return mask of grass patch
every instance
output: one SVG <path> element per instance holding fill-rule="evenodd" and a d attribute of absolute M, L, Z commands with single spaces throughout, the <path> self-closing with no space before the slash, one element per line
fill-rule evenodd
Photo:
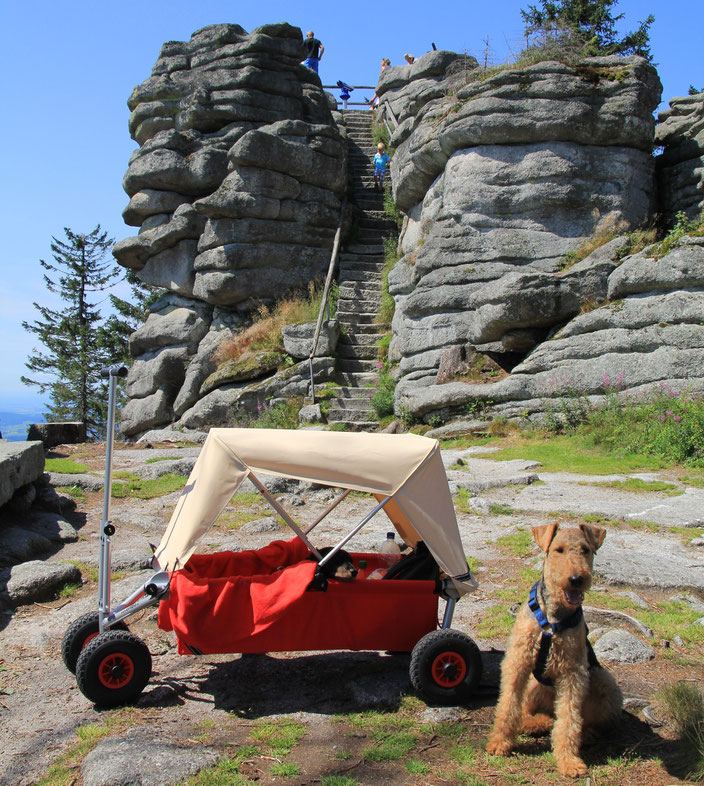
<path fill-rule="evenodd" d="M 141 499 L 150 499 L 168 494 L 183 488 L 188 480 L 186 476 L 170 473 L 165 474 L 155 479 L 146 479 L 129 473 L 112 484 L 111 497 L 116 498 L 122 498 L 133 497 Z"/>
<path fill-rule="evenodd" d="M 77 740 L 66 749 L 49 769 L 46 774 L 33 782 L 38 786 L 67 786 L 75 782 L 76 768 L 85 757 L 107 736 L 121 732 L 133 723 L 134 708 L 124 708 L 105 715 L 102 723 L 89 724 L 76 728 L 76 734 Z"/>
<path fill-rule="evenodd" d="M 251 735 L 253 739 L 263 744 L 271 754 L 277 757 L 287 756 L 292 749 L 306 734 L 305 724 L 285 718 L 274 721 L 265 720 L 256 722 Z"/>
<path fill-rule="evenodd" d="M 393 731 L 391 732 L 382 732 L 371 746 L 363 751 L 363 755 L 366 760 L 375 762 L 390 761 L 394 761 L 403 758 L 412 750 L 416 743 L 417 738 L 415 733 L 408 731 Z M 375 732 L 370 735 L 375 738 Z"/>
<path fill-rule="evenodd" d="M 690 778 L 699 782 L 704 781 L 704 698 L 696 686 L 685 682 L 678 682 L 662 690 L 658 695 L 658 700 L 667 710 L 674 722 L 679 737 L 683 744 L 684 751 L 689 761 Z"/>
<path fill-rule="evenodd" d="M 637 478 L 630 478 L 624 481 L 619 480 L 606 482 L 585 483 L 583 482 L 578 485 L 584 485 L 597 486 L 616 489 L 634 493 L 662 493 L 668 496 L 678 496 L 683 494 L 685 491 L 674 484 L 660 481 L 647 481 Z"/>
<path fill-rule="evenodd" d="M 151 464 L 159 462 L 166 461 L 174 460 L 173 458 L 164 456 L 165 457 L 157 457 L 151 458 L 146 460 L 145 464 Z"/>
<path fill-rule="evenodd" d="M 675 601 L 670 601 L 656 606 L 655 610 L 638 610 L 634 612 L 635 616 L 653 630 L 656 639 L 671 639 L 678 635 L 688 644 L 698 644 L 704 642 L 704 626 L 693 624 L 696 620 L 702 616 L 700 611 L 694 609 L 686 603 Z"/>
<path fill-rule="evenodd" d="M 300 769 L 296 764 L 288 762 L 281 763 L 277 763 L 273 764 L 270 770 L 271 775 L 280 777 L 289 778 L 298 776 L 300 773 Z"/>
<path fill-rule="evenodd" d="M 88 466 L 82 463 L 76 462 L 70 459 L 58 458 L 49 458 L 45 460 L 45 471 L 64 474 L 82 474 L 88 472 Z"/>
<path fill-rule="evenodd" d="M 76 485 L 70 485 L 72 486 L 56 487 L 56 492 L 66 494 L 70 496 L 75 500 L 79 502 L 84 502 L 86 498 L 85 490 L 81 487 Z"/>
<path fill-rule="evenodd" d="M 525 599 L 533 585 L 541 578 L 541 571 L 536 569 L 528 568 L 523 568 L 520 571 L 516 581 L 511 584 L 509 588 L 498 590 L 493 593 L 493 597 L 509 602 L 521 601 Z"/>
<path fill-rule="evenodd" d="M 496 461 L 522 459 L 540 462 L 545 472 L 569 472 L 579 474 L 621 474 L 631 472 L 661 469 L 665 464 L 660 458 L 643 454 L 617 455 L 604 448 L 595 445 L 586 436 L 566 434 L 549 437 L 528 432 L 524 435 L 510 438 L 509 445 L 487 455 L 478 454 L 475 458 Z"/>
<path fill-rule="evenodd" d="M 500 504 L 492 504 L 489 508 L 489 512 L 493 515 L 512 515 L 516 511 L 508 505 Z"/>
<path fill-rule="evenodd" d="M 454 504 L 460 512 L 467 514 L 475 514 L 476 512 L 470 505 L 470 501 L 475 495 L 464 488 L 458 488 L 457 492 L 454 498 Z"/>
<path fill-rule="evenodd" d="M 347 776 L 335 775 L 330 775 L 322 777 L 321 786 L 358 786 L 358 782 L 352 778 Z"/>
<path fill-rule="evenodd" d="M 427 774 L 430 770 L 430 767 L 422 761 L 418 759 L 411 759 L 404 763 L 405 770 L 410 774 L 419 776 Z"/>
<path fill-rule="evenodd" d="M 71 598 L 77 591 L 81 589 L 82 585 L 81 583 L 67 583 L 59 590 L 58 594 L 60 598 Z"/>
<path fill-rule="evenodd" d="M 533 537 L 530 531 L 520 529 L 516 532 L 499 538 L 496 542 L 497 546 L 503 551 L 515 556 L 520 557 L 530 556 L 533 552 Z"/>
<path fill-rule="evenodd" d="M 692 527 L 673 526 L 666 529 L 667 532 L 671 532 L 679 535 L 685 545 L 689 544 L 694 539 L 704 536 L 704 530 L 700 528 Z"/>
<path fill-rule="evenodd" d="M 245 777 L 240 771 L 242 763 L 245 759 L 261 755 L 259 750 L 256 746 L 248 745 L 239 749 L 236 756 L 221 759 L 216 765 L 202 771 L 183 782 L 183 786 L 255 786 L 255 782 Z"/>
<path fill-rule="evenodd" d="M 484 639 L 504 638 L 509 635 L 515 622 L 515 618 L 504 605 L 495 605 L 488 609 L 484 614 L 480 622 L 476 628 L 477 635 Z"/>
<path fill-rule="evenodd" d="M 71 564 L 78 568 L 84 581 L 96 582 L 98 581 L 99 573 L 98 567 L 82 561 L 76 560 L 64 560 L 62 564 Z"/>

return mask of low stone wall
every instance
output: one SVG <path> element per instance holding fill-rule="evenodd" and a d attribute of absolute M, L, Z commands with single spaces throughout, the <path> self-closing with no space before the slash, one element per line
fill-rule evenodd
<path fill-rule="evenodd" d="M 44 447 L 41 441 L 19 442 L 11 442 L 1 441 L 0 446 L 0 508 L 10 501 L 16 492 L 22 488 L 38 480 L 43 475 L 45 462 Z"/>

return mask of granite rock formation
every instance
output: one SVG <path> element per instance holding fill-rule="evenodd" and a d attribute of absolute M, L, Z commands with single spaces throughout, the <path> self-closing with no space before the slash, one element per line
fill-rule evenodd
<path fill-rule="evenodd" d="M 272 301 L 288 291 L 305 286 L 326 271 L 346 183 L 346 147 L 316 73 L 300 65 L 301 30 L 284 23 L 260 27 L 249 34 L 238 25 L 212 25 L 196 32 L 188 42 L 166 42 L 150 76 L 130 96 L 130 132 L 138 145 L 122 183 L 131 200 L 123 213 L 126 224 L 139 227 L 139 234 L 115 245 L 114 254 L 120 264 L 136 272 L 142 281 L 167 290 L 129 344 L 135 360 L 126 383 L 129 400 L 122 413 L 121 431 L 130 436 L 176 419 L 198 400 L 200 385 L 214 370 L 210 357 L 215 346 L 234 329 L 245 324 L 253 305 Z"/>
<path fill-rule="evenodd" d="M 699 216 L 704 207 L 704 93 L 675 98 L 669 102 L 669 109 L 658 115 L 659 124 L 656 131 L 656 144 L 663 146 L 663 153 L 658 159 L 658 170 L 662 210 L 667 220 L 673 222 L 677 213 L 682 211 L 690 220 Z"/>
<path fill-rule="evenodd" d="M 395 409 L 428 420 L 446 420 L 480 403 L 494 414 L 538 420 L 552 406 L 549 399 L 579 392 L 598 403 L 617 381 L 620 388 L 637 394 L 664 385 L 677 390 L 703 391 L 704 332 L 696 316 L 704 306 L 701 272 L 704 252 L 700 237 L 685 238 L 673 252 L 659 259 L 655 246 L 628 257 L 625 236 L 615 239 L 578 264 L 564 270 L 569 254 L 598 232 L 626 233 L 651 221 L 663 201 L 671 215 L 682 209 L 691 217 L 701 209 L 702 96 L 674 100 L 656 136 L 665 151 L 659 162 L 659 192 L 655 176 L 655 125 L 652 113 L 659 101 L 661 88 L 655 69 L 639 57 L 591 57 L 574 66 L 549 61 L 487 75 L 470 58 L 434 51 L 412 65 L 385 70 L 378 88 L 395 151 L 392 170 L 394 200 L 407 215 L 399 245 L 401 257 L 388 279 L 396 303 L 390 357 L 400 367 Z M 483 352 L 509 374 L 494 382 L 455 381 L 443 370 L 450 357 L 470 357 Z"/>
<path fill-rule="evenodd" d="M 396 302 L 390 357 L 399 363 L 403 376 L 401 388 L 434 383 L 442 354 L 449 346 L 469 344 L 501 353 L 512 352 L 516 342 L 526 351 L 546 336 L 549 330 L 576 315 L 585 296 L 579 276 L 556 277 L 560 260 L 606 223 L 635 228 L 649 219 L 654 205 L 652 112 L 659 100 L 660 86 L 655 70 L 640 58 L 591 58 L 574 67 L 551 61 L 520 69 L 506 69 L 484 79 L 476 78 L 472 60 L 436 51 L 421 58 L 412 66 L 386 70 L 379 85 L 382 105 L 388 103 L 398 124 L 390 141 L 396 148 L 392 171 L 394 199 L 408 215 L 399 247 L 403 255 L 390 276 L 390 290 Z M 605 271 L 589 273 L 590 286 L 605 290 Z M 441 67 L 432 70 L 426 60 Z"/>
<path fill-rule="evenodd" d="M 493 384 L 469 384 L 456 381 L 441 385 L 400 384 L 399 403 L 419 418 L 438 417 L 448 419 L 478 402 L 485 405 L 496 415 L 538 423 L 552 406 L 551 399 L 562 396 L 584 396 L 593 405 L 602 405 L 608 392 L 615 390 L 636 397 L 656 390 L 671 395 L 704 393 L 704 326 L 700 320 L 704 309 L 704 237 L 684 237 L 677 248 L 661 258 L 653 258 L 657 245 L 627 257 L 608 276 L 608 301 L 599 307 L 576 316 L 533 350 L 506 378 Z"/>

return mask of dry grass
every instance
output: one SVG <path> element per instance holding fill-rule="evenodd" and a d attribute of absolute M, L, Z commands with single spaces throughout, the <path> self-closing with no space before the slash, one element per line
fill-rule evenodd
<path fill-rule="evenodd" d="M 280 329 L 285 325 L 317 321 L 322 294 L 322 285 L 311 282 L 306 295 L 294 294 L 280 300 L 274 306 L 262 305 L 257 309 L 252 324 L 220 344 L 213 353 L 213 360 L 219 365 L 230 360 L 241 359 L 260 351 L 283 351 L 283 342 Z"/>
<path fill-rule="evenodd" d="M 617 237 L 626 233 L 629 228 L 629 224 L 611 213 L 598 223 L 592 236 L 576 250 L 565 255 L 557 265 L 562 273 L 582 261 L 599 248 Z"/>

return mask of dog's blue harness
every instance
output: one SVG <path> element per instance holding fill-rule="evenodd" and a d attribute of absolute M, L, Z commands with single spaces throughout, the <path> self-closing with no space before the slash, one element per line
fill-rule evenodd
<path fill-rule="evenodd" d="M 583 619 L 583 612 L 581 606 L 571 615 L 565 619 L 554 623 L 549 621 L 540 606 L 538 598 L 538 590 L 541 582 L 536 582 L 531 589 L 528 600 L 528 605 L 542 631 L 539 650 L 532 674 L 538 682 L 545 686 L 550 687 L 554 685 L 553 681 L 543 676 L 545 671 L 553 636 L 563 631 L 577 626 Z M 590 642 L 587 637 L 586 641 L 589 669 L 600 667 Z M 585 638 L 588 632 L 585 624 Z"/>

